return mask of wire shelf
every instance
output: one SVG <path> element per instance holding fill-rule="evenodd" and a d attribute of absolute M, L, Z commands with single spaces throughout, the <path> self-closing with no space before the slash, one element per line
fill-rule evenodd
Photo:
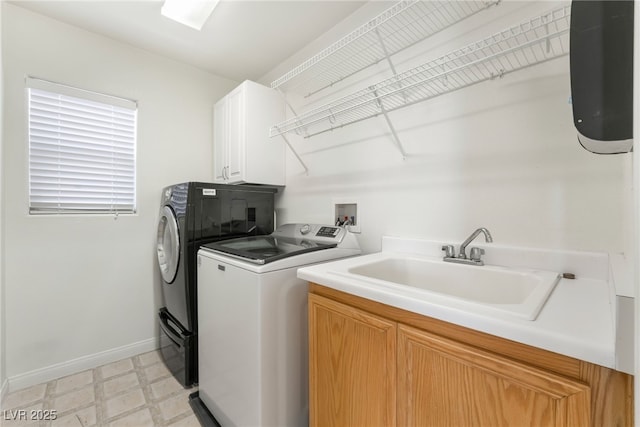
<path fill-rule="evenodd" d="M 499 0 L 436 1 L 406 0 L 396 4 L 365 24 L 296 67 L 270 84 L 272 88 L 278 88 L 308 96 L 320 91 L 372 65 L 377 63 L 458 22 L 499 2 Z"/>
<path fill-rule="evenodd" d="M 293 132 L 309 137 L 357 122 L 478 83 L 566 55 L 569 50 L 570 6 L 566 5 L 524 22 L 478 42 L 474 43 L 391 78 L 312 110 L 274 126 L 270 130 L 271 137 Z"/>

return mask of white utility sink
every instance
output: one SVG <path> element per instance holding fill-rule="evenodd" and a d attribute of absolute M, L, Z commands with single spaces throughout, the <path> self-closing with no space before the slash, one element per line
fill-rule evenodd
<path fill-rule="evenodd" d="M 401 257 L 389 257 L 384 259 L 349 267 L 345 270 L 334 273 L 400 292 L 404 295 L 425 301 L 488 314 L 492 312 L 506 313 L 529 320 L 535 319 L 559 280 L 559 274 L 549 271 L 517 269 L 487 265 L 475 266 L 444 262 L 440 259 Z"/>

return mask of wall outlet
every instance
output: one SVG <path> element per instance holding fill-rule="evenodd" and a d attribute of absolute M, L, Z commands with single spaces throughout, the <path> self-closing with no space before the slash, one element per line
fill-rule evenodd
<path fill-rule="evenodd" d="M 339 201 L 333 200 L 333 220 L 335 225 L 343 226 L 353 233 L 360 233 L 361 227 L 358 209 L 358 203 L 352 200 L 346 201 Z"/>

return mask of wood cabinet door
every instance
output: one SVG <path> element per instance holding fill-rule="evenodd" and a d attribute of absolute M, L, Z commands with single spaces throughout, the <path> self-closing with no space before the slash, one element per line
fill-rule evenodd
<path fill-rule="evenodd" d="M 404 325 L 398 325 L 398 426 L 455 426 L 520 427 L 567 426 L 584 427 L 590 424 L 590 388 L 585 384 L 485 351 Z"/>
<path fill-rule="evenodd" d="M 330 300 L 310 293 L 309 298 L 309 325 L 310 415 L 310 427 L 350 426 L 357 427 L 371 427 L 375 426 L 388 427 L 395 426 L 396 352 L 396 323 L 354 308 Z"/>

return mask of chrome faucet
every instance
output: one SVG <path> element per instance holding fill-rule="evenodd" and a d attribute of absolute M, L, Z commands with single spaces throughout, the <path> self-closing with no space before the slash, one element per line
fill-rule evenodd
<path fill-rule="evenodd" d="M 446 252 L 443 261 L 461 263 L 480 266 L 485 264 L 484 263 L 481 258 L 485 252 L 483 248 L 472 247 L 468 258 L 466 254 L 466 248 L 480 233 L 484 234 L 485 240 L 487 242 L 493 242 L 492 237 L 488 229 L 483 227 L 475 230 L 460 246 L 459 254 L 455 256 L 455 248 L 451 245 L 443 245 L 442 250 Z"/>

